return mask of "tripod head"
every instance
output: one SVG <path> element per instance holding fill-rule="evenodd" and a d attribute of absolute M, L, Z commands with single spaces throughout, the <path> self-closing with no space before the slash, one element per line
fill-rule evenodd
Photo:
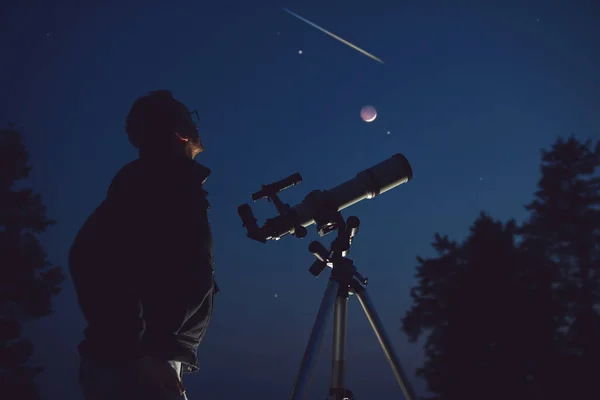
<path fill-rule="evenodd" d="M 338 232 L 336 238 L 332 241 L 329 251 L 320 242 L 316 241 L 311 242 L 309 246 L 309 250 L 317 259 L 309 269 L 310 273 L 317 277 L 322 273 L 326 266 L 333 269 L 337 268 L 336 273 L 339 273 L 347 279 L 357 279 L 361 284 L 366 286 L 368 283 L 368 279 L 359 274 L 351 259 L 347 258 L 353 239 L 358 232 L 360 221 L 358 217 L 352 215 L 345 222 L 340 212 L 336 212 L 337 216 L 332 224 L 328 224 L 328 233 L 336 228 Z"/>

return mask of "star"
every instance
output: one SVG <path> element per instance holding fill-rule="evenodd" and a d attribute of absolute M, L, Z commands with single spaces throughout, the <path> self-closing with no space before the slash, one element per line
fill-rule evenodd
<path fill-rule="evenodd" d="M 539 23 L 540 22 L 540 18 L 536 18 L 536 22 Z"/>
<path fill-rule="evenodd" d="M 274 298 L 278 298 L 278 294 L 276 292 L 274 295 Z"/>
<path fill-rule="evenodd" d="M 388 135 L 392 134 L 390 133 L 392 132 L 388 130 L 386 133 Z"/>
<path fill-rule="evenodd" d="M 479 180 L 482 181 L 483 181 L 483 177 L 480 177 Z"/>
<path fill-rule="evenodd" d="M 49 37 L 51 33 L 50 32 L 46 32 L 45 35 L 47 37 Z"/>
<path fill-rule="evenodd" d="M 303 50 L 299 50 L 298 53 L 298 54 L 302 55 L 303 54 Z"/>

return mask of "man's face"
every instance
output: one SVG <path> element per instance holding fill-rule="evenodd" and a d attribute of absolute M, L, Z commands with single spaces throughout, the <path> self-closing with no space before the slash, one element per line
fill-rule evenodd
<path fill-rule="evenodd" d="M 176 133 L 179 138 L 184 141 L 184 146 L 186 147 L 186 151 L 193 159 L 198 154 L 204 150 L 204 147 L 200 137 L 197 125 L 197 112 L 190 112 L 188 108 L 183 104 L 179 102 L 178 109 L 179 119 L 181 122 Z"/>

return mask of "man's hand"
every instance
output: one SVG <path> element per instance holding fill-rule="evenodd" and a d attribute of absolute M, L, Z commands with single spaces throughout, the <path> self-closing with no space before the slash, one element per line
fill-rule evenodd
<path fill-rule="evenodd" d="M 146 384 L 153 387 L 161 395 L 166 396 L 170 393 L 176 393 L 182 396 L 185 391 L 185 389 L 179 377 L 173 367 L 167 362 L 154 359 L 150 357 L 143 357 L 134 363 L 134 372 L 135 378 L 141 379 Z"/>

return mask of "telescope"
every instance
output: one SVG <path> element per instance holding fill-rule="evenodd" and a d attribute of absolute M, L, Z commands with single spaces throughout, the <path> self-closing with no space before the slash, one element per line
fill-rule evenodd
<path fill-rule="evenodd" d="M 409 162 L 404 155 L 398 153 L 387 159 L 359 173 L 353 178 L 329 190 L 315 190 L 306 195 L 302 202 L 292 208 L 280 200 L 278 196 L 279 192 L 302 182 L 302 177 L 298 172 L 284 179 L 270 184 L 263 184 L 261 189 L 252 195 L 253 202 L 265 198 L 275 205 L 279 215 L 266 220 L 263 226 L 258 226 L 257 221 L 249 204 L 244 204 L 238 207 L 238 213 L 247 232 L 247 237 L 265 243 L 269 240 L 279 240 L 288 233 L 302 239 L 307 233 L 307 227 L 316 224 L 318 233 L 322 236 L 336 229 L 344 221 L 339 221 L 339 211 L 349 207 L 365 199 L 371 199 L 413 179 L 413 173 Z"/>
<path fill-rule="evenodd" d="M 406 400 L 416 400 L 415 395 L 367 291 L 368 279 L 360 274 L 353 260 L 347 257 L 360 225 L 359 217 L 351 216 L 344 221 L 341 211 L 365 199 L 371 199 L 413 179 L 412 169 L 407 159 L 401 154 L 396 154 L 388 159 L 359 173 L 353 178 L 329 190 L 316 190 L 309 193 L 298 205 L 291 207 L 280 200 L 277 193 L 302 182 L 299 172 L 279 181 L 267 184 L 251 196 L 254 201 L 265 198 L 275 205 L 279 215 L 266 221 L 260 228 L 250 206 L 246 203 L 237 208 L 249 238 L 265 243 L 269 240 L 278 240 L 289 233 L 301 239 L 306 236 L 308 226 L 315 224 L 321 237 L 336 229 L 338 234 L 328 249 L 316 240 L 312 242 L 308 249 L 316 259 L 308 271 L 317 278 L 328 266 L 332 271 L 306 346 L 294 384 L 290 400 L 300 400 L 305 398 L 329 316 L 333 310 L 333 322 L 332 371 L 328 400 L 354 400 L 353 393 L 345 385 L 348 300 L 352 294 L 357 297 L 389 363 Z"/>

